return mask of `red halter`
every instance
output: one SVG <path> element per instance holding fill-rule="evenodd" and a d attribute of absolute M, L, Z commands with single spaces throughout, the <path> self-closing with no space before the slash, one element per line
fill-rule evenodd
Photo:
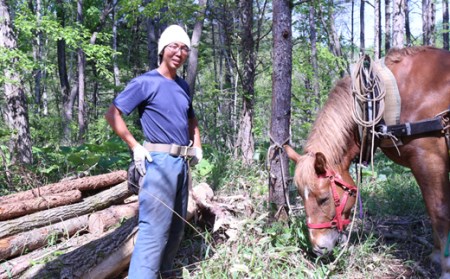
<path fill-rule="evenodd" d="M 331 186 L 335 207 L 335 215 L 333 219 L 329 222 L 319 223 L 317 224 L 307 223 L 307 226 L 311 229 L 337 228 L 339 232 L 343 231 L 345 225 L 347 225 L 352 221 L 349 219 L 344 219 L 343 214 L 344 209 L 349 196 L 354 196 L 357 192 L 357 188 L 343 181 L 341 177 L 333 172 L 327 171 L 325 175 L 320 175 L 319 178 L 327 178 L 330 180 Z M 336 188 L 336 185 L 340 186 L 344 191 L 342 198 L 339 195 Z"/>

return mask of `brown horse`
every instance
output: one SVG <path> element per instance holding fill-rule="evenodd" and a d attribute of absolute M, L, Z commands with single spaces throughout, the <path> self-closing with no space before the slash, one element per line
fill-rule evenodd
<path fill-rule="evenodd" d="M 358 128 L 352 116 L 353 103 L 351 77 L 345 77 L 337 82 L 323 108 L 319 113 L 304 148 L 305 155 L 300 155 L 286 144 L 285 149 L 290 159 L 296 163 L 294 181 L 304 202 L 309 230 L 310 241 L 316 254 L 321 255 L 329 253 L 338 242 L 346 225 L 350 222 L 350 212 L 356 200 L 356 186 L 348 171 L 352 161 L 360 153 L 360 144 L 358 138 Z M 450 258 L 448 254 L 449 244 L 450 212 L 449 154 L 445 138 L 440 131 L 422 137 L 412 136 L 403 138 L 403 145 L 396 148 L 381 148 L 388 158 L 401 165 L 410 168 L 420 187 L 433 228 L 434 248 L 432 258 L 442 264 L 442 278 L 450 279 Z M 385 58 L 385 63 L 396 78 L 401 99 L 400 123 L 411 123 L 431 118 L 450 107 L 450 52 L 432 47 L 412 47 L 414 48 L 392 49 Z"/>

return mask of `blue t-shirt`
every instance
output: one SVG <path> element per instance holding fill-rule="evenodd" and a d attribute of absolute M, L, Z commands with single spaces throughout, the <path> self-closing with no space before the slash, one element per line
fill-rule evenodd
<path fill-rule="evenodd" d="M 184 80 L 177 76 L 174 81 L 163 76 L 156 70 L 153 70 L 133 79 L 126 87 L 115 99 L 113 103 L 123 114 L 128 115 L 135 109 L 138 108 L 141 123 L 146 140 L 153 143 L 157 143 L 185 145 L 189 145 L 189 140 L 188 119 L 195 117 L 188 85 Z"/>

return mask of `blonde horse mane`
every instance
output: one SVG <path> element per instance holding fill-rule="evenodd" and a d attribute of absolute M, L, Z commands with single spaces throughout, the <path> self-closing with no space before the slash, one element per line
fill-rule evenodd
<path fill-rule="evenodd" d="M 351 77 L 345 77 L 337 82 L 333 89 L 331 90 L 327 101 L 319 113 L 317 117 L 307 141 L 305 148 L 305 152 L 322 152 L 330 162 L 332 164 L 336 165 L 347 150 L 349 141 L 353 139 L 353 130 L 355 126 L 355 122 L 352 115 L 353 107 L 353 101 L 351 91 Z"/>

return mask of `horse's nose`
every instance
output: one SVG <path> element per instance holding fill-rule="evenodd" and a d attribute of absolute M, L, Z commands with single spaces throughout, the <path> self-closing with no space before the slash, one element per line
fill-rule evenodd
<path fill-rule="evenodd" d="M 323 256 L 329 255 L 331 252 L 333 250 L 328 248 L 330 247 L 315 246 L 313 249 L 313 251 L 315 255 L 320 257 Z"/>

